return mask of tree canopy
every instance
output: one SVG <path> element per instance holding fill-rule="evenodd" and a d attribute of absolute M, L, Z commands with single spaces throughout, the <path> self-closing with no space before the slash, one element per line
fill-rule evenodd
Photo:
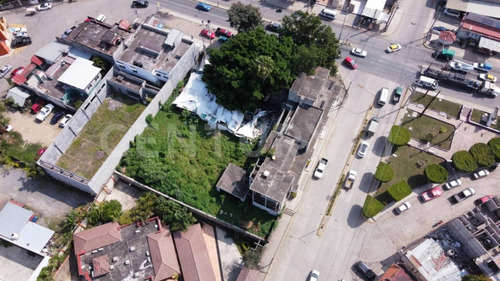
<path fill-rule="evenodd" d="M 411 134 L 409 130 L 405 128 L 400 126 L 394 125 L 391 129 L 388 137 L 388 141 L 395 145 L 400 146 L 407 144 L 410 140 L 411 136 Z"/>
<path fill-rule="evenodd" d="M 340 54 L 340 50 L 338 46 L 338 41 L 330 26 L 323 24 L 318 16 L 304 11 L 297 11 L 288 16 L 283 17 L 282 27 L 279 31 L 281 38 L 290 37 L 296 45 L 296 50 L 294 54 L 295 65 L 294 63 L 294 73 L 300 73 L 302 72 L 311 73 L 315 66 L 321 66 L 332 70 L 332 75 L 336 74 L 336 70 L 335 59 L 339 58 Z"/>
<path fill-rule="evenodd" d="M 229 17 L 230 26 L 237 29 L 239 33 L 240 32 L 248 31 L 258 28 L 262 23 L 262 17 L 259 8 L 252 6 L 251 4 L 245 5 L 240 2 L 236 2 L 238 3 L 233 3 L 227 13 Z"/>
<path fill-rule="evenodd" d="M 254 110 L 268 96 L 272 95 L 289 86 L 295 77 L 291 70 L 291 60 L 293 48 L 293 42 L 289 39 L 284 39 L 280 42 L 276 36 L 266 34 L 263 29 L 259 28 L 248 32 L 241 33 L 227 42 L 219 49 L 209 49 L 210 64 L 205 66 L 203 79 L 207 84 L 208 89 L 217 97 L 217 102 L 230 110 L 238 109 L 247 110 Z"/>
<path fill-rule="evenodd" d="M 466 275 L 462 277 L 462 281 L 488 281 L 491 279 L 485 275 Z"/>
<path fill-rule="evenodd" d="M 157 214 L 161 218 L 164 223 L 169 224 L 170 230 L 174 232 L 179 231 L 185 231 L 192 224 L 196 223 L 196 219 L 192 215 L 186 208 L 180 205 L 173 201 L 165 199 L 164 197 L 159 197 L 156 201 L 155 209 Z"/>

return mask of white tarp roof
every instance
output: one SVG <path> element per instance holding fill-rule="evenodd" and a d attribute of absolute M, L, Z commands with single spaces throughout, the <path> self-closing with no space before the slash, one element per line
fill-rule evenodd
<path fill-rule="evenodd" d="M 226 129 L 236 136 L 241 137 L 254 138 L 258 136 L 254 129 L 257 119 L 265 115 L 268 112 L 261 112 L 254 117 L 252 121 L 242 125 L 244 115 L 241 111 L 232 111 L 228 110 L 216 103 L 216 99 L 214 95 L 208 92 L 205 83 L 201 80 L 202 74 L 192 73 L 188 82 L 183 91 L 173 102 L 177 107 L 185 109 L 197 114 L 202 119 L 206 121 L 213 128 L 217 127 L 221 129 Z"/>
<path fill-rule="evenodd" d="M 11 97 L 14 101 L 17 104 L 21 107 L 23 107 L 25 104 L 26 99 L 30 97 L 31 96 L 22 89 L 23 88 L 18 87 L 14 87 L 9 90 L 7 95 L 6 98 L 7 98 Z"/>
<path fill-rule="evenodd" d="M 85 90 L 85 89 L 99 73 L 101 69 L 97 67 L 93 66 L 93 61 L 88 60 L 81 58 L 77 58 L 59 78 L 58 81 L 65 84 L 69 85 L 81 90 Z"/>
<path fill-rule="evenodd" d="M 500 42 L 494 40 L 488 39 L 490 38 L 481 37 L 479 42 L 478 47 L 487 49 L 492 51 L 499 52 L 500 52 Z"/>

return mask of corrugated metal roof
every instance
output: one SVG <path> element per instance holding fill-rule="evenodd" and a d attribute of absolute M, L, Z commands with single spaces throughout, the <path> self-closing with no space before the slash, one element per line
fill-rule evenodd
<path fill-rule="evenodd" d="M 71 48 L 71 46 L 55 41 L 53 41 L 40 49 L 34 54 L 39 57 L 44 59 L 50 64 L 54 63 L 60 55 L 64 52 L 68 52 Z"/>
<path fill-rule="evenodd" d="M 13 233 L 19 234 L 23 228 L 29 220 L 33 213 L 30 211 L 10 202 L 8 202 L 0 212 L 0 225 L 3 227 L 0 227 L 0 235 L 9 239 Z"/>
<path fill-rule="evenodd" d="M 32 251 L 36 253 L 40 253 L 53 235 L 54 231 L 32 222 L 28 221 L 20 232 L 18 242 L 17 240 L 17 245 L 23 247 Z"/>
<path fill-rule="evenodd" d="M 492 17 L 498 17 L 500 14 L 500 4 L 496 4 L 491 2 L 484 1 L 479 1 L 457 0 L 447 0 L 446 7 L 447 8 L 460 11 L 476 13 L 482 15 Z"/>

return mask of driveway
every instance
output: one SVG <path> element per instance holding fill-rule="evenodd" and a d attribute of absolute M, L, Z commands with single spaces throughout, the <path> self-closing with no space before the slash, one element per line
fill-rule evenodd
<path fill-rule="evenodd" d="M 19 132 L 22 136 L 24 141 L 31 143 L 40 143 L 46 148 L 57 136 L 62 129 L 58 127 L 58 124 L 50 125 L 50 120 L 54 113 L 51 113 L 44 122 L 39 122 L 35 120 L 35 115 L 28 113 L 30 112 L 21 113 L 18 111 L 13 112 L 6 112 L 6 116 L 11 119 L 10 120 L 9 124 L 13 126 L 13 131 Z"/>
<path fill-rule="evenodd" d="M 36 222 L 52 229 L 62 220 L 69 211 L 88 202 L 92 201 L 93 198 L 87 194 L 65 185 L 49 177 L 40 177 L 40 179 L 27 179 L 22 169 L 11 169 L 7 170 L 3 167 L 0 167 L 0 192 L 8 196 L 12 199 L 25 205 L 41 218 Z"/>

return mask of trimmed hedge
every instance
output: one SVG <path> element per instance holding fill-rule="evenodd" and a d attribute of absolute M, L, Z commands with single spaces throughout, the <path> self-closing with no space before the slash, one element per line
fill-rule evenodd
<path fill-rule="evenodd" d="M 476 160 L 475 159 L 472 155 L 472 154 L 467 151 L 463 150 L 461 150 L 453 154 L 452 158 L 452 162 L 455 168 L 463 172 L 468 173 L 474 172 L 474 171 L 478 169 L 478 165 Z"/>
<path fill-rule="evenodd" d="M 493 153 L 496 159 L 496 161 L 500 161 L 500 137 L 494 137 L 496 138 L 492 138 L 488 143 L 488 144 L 492 150 Z"/>
<path fill-rule="evenodd" d="M 380 162 L 378 166 L 375 174 L 375 178 L 380 181 L 383 182 L 388 182 L 393 179 L 394 175 L 394 172 L 390 165 L 383 162 Z"/>
<path fill-rule="evenodd" d="M 476 143 L 471 147 L 469 151 L 475 159 L 480 167 L 488 167 L 492 166 L 495 162 L 495 157 L 492 151 L 491 147 L 484 143 Z"/>
<path fill-rule="evenodd" d="M 438 164 L 431 164 L 427 166 L 426 167 L 424 172 L 429 181 L 435 183 L 445 183 L 448 178 L 448 172 L 445 168 Z"/>
<path fill-rule="evenodd" d="M 363 208 L 363 215 L 367 218 L 371 218 L 378 214 L 379 213 L 384 209 L 384 205 L 378 200 L 372 196 L 368 195 L 365 201 Z"/>
<path fill-rule="evenodd" d="M 387 188 L 387 191 L 389 194 L 396 202 L 401 200 L 412 193 L 412 189 L 411 188 L 406 181 L 401 181 L 395 184 L 394 184 Z"/>
<path fill-rule="evenodd" d="M 388 141 L 395 145 L 400 146 L 407 144 L 410 140 L 411 134 L 409 130 L 405 128 L 400 126 L 394 125 L 392 127 L 388 137 Z"/>

